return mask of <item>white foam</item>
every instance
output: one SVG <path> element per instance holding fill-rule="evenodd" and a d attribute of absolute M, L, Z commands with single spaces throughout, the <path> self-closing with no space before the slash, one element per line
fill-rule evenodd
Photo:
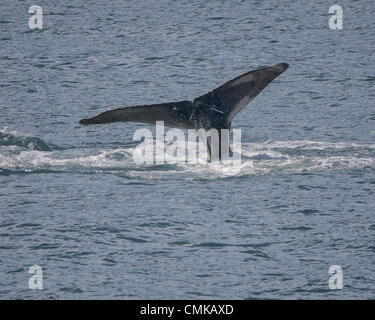
<path fill-rule="evenodd" d="M 51 152 L 45 151 L 22 151 L 17 154 L 9 155 L 4 155 L 0 154 L 0 167 L 10 169 L 21 169 L 28 168 L 26 169 L 44 168 L 48 167 L 53 168 L 63 167 L 70 168 L 74 167 L 89 168 L 97 168 L 128 167 L 128 165 L 132 156 L 128 149 L 114 149 L 116 150 L 102 151 L 100 153 L 93 155 L 86 155 L 74 156 L 74 152 L 68 150 L 62 151 L 55 151 Z M 121 157 L 121 159 L 116 159 L 116 155 Z"/>
<path fill-rule="evenodd" d="M 133 158 L 134 148 L 122 148 L 111 150 L 101 149 L 103 150 L 78 149 L 47 151 L 27 150 L 14 146 L 0 146 L 0 167 L 4 169 L 14 169 L 28 171 L 39 169 L 74 172 L 90 172 L 95 173 L 108 172 L 135 178 L 155 180 L 160 179 L 167 179 L 172 176 L 184 175 L 188 179 L 197 177 L 210 179 L 220 177 L 244 175 L 265 174 L 273 172 L 299 172 L 321 170 L 344 170 L 369 167 L 374 168 L 375 164 L 374 153 L 370 150 L 375 149 L 373 144 L 363 145 L 346 142 L 339 142 L 335 143 L 318 141 L 299 140 L 295 141 L 269 141 L 262 143 L 242 143 L 242 162 L 239 170 L 232 167 L 208 163 L 203 157 L 199 158 L 196 164 L 187 164 L 184 156 L 167 158 L 170 164 L 163 168 L 154 164 L 141 166 L 134 163 Z M 320 150 L 321 152 L 303 152 L 307 150 Z M 175 144 L 184 144 L 184 141 L 174 141 Z M 299 149 L 298 153 L 291 151 Z"/>
<path fill-rule="evenodd" d="M 242 144 L 249 147 L 254 150 L 259 150 L 279 148 L 291 149 L 314 150 L 339 149 L 358 148 L 362 148 L 375 149 L 375 144 L 359 144 L 347 142 L 336 142 L 314 141 L 306 140 L 284 141 L 269 140 L 262 143 L 248 143 Z"/>

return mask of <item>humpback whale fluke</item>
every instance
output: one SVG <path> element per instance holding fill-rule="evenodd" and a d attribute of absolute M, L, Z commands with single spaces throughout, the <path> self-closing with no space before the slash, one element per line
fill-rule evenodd
<path fill-rule="evenodd" d="M 230 129 L 232 121 L 236 114 L 261 92 L 270 82 L 286 70 L 290 66 L 286 63 L 280 63 L 273 66 L 258 69 L 248 72 L 229 81 L 217 88 L 191 101 L 184 101 L 120 108 L 107 111 L 88 119 L 83 119 L 78 122 L 82 125 L 87 125 L 117 122 L 137 122 L 151 124 L 155 124 L 156 121 L 164 121 L 165 126 L 187 129 L 216 129 L 220 132 L 221 129 Z M 207 149 L 211 150 L 209 144 Z"/>

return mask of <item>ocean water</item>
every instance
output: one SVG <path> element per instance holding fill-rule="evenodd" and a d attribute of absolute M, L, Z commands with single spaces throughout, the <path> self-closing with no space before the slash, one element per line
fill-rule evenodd
<path fill-rule="evenodd" d="M 375 297 L 375 141 L 375 54 L 374 1 L 340 1 L 343 11 L 343 30 L 329 30 L 329 4 L 325 1 L 302 1 L 286 3 L 278 1 L 106 1 L 51 1 L 25 2 L 4 0 L 0 17 L 0 299 L 313 299 L 370 299 Z M 227 174 L 208 163 L 187 164 L 182 161 L 163 165 L 136 165 L 131 154 L 137 144 L 132 138 L 136 129 L 153 127 L 134 123 L 118 123 L 100 126 L 80 127 L 77 120 L 117 107 L 192 99 L 247 71 L 281 62 L 290 63 L 289 69 L 274 81 L 233 120 L 232 127 L 242 129 L 242 157 L 241 172 Z M 43 30 L 30 30 L 28 9 L 33 3 L 43 7 Z M 29 268 L 34 264 L 43 269 L 43 290 L 29 290 Z M 343 286 L 341 290 L 330 290 L 328 269 L 333 265 L 342 267 Z"/>

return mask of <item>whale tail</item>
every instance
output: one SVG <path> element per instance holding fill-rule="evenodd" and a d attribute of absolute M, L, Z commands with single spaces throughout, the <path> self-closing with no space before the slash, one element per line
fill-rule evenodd
<path fill-rule="evenodd" d="M 191 101 L 184 101 L 129 107 L 120 108 L 103 112 L 91 118 L 79 120 L 79 124 L 84 125 L 90 125 L 117 122 L 136 122 L 150 124 L 155 124 L 156 121 L 164 121 L 164 126 L 187 129 L 198 129 L 202 128 L 207 130 L 214 129 L 221 131 L 221 129 L 230 129 L 232 121 L 236 114 L 240 111 L 252 100 L 273 80 L 288 68 L 288 63 L 280 63 L 273 66 L 257 69 L 246 73 L 229 81 L 215 89 Z M 211 147 L 210 142 L 207 142 L 207 149 L 211 154 Z M 219 158 L 221 158 L 221 149 L 219 152 Z M 221 135 L 218 136 L 221 144 Z"/>
<path fill-rule="evenodd" d="M 164 121 L 165 125 L 170 127 L 185 128 L 196 128 L 197 125 L 208 129 L 216 127 L 220 121 L 215 121 L 215 117 L 224 120 L 223 127 L 229 128 L 231 122 L 235 115 L 253 99 L 274 79 L 282 73 L 288 68 L 288 64 L 281 63 L 274 66 L 254 70 L 246 73 L 229 81 L 217 88 L 191 101 L 184 101 L 129 107 L 119 108 L 103 112 L 91 118 L 79 120 L 79 124 L 84 125 L 90 125 L 117 122 L 136 122 L 150 124 L 155 124 L 156 121 Z M 197 120 L 197 108 L 201 116 L 205 114 L 208 121 L 201 122 Z"/>

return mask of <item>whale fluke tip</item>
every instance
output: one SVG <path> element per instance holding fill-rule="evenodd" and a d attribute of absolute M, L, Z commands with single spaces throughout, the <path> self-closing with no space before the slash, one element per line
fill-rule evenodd
<path fill-rule="evenodd" d="M 79 122 L 80 125 L 88 125 L 89 123 L 88 119 L 81 119 Z"/>
<path fill-rule="evenodd" d="M 289 67 L 289 64 L 287 63 L 280 63 L 277 65 L 283 68 L 283 72 L 284 71 Z"/>

